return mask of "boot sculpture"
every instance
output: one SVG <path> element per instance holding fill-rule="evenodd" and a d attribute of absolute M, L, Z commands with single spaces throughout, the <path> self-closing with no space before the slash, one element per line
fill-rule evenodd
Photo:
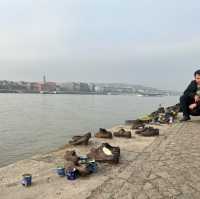
<path fill-rule="evenodd" d="M 91 137 L 91 133 L 90 132 L 88 133 L 84 134 L 86 135 L 80 136 L 73 136 L 71 141 L 69 141 L 69 144 L 74 145 L 88 145 L 89 140 Z"/>
<path fill-rule="evenodd" d="M 125 131 L 122 127 L 118 132 L 114 132 L 113 135 L 116 137 L 120 137 L 131 138 L 131 132 L 129 131 Z"/>
<path fill-rule="evenodd" d="M 95 160 L 96 161 L 100 162 L 104 162 L 116 164 L 119 162 L 120 154 L 120 148 L 118 147 L 114 147 L 110 145 L 107 143 L 103 143 L 100 147 L 96 148 L 92 148 L 90 152 L 87 156 L 90 158 Z"/>
<path fill-rule="evenodd" d="M 95 135 L 96 138 L 101 138 L 112 139 L 112 133 L 111 132 L 106 130 L 106 129 L 101 128 L 100 127 L 99 132 L 98 131 Z"/>

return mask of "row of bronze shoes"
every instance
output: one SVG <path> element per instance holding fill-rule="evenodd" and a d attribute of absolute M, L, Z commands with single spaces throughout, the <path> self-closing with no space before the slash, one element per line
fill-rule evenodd
<path fill-rule="evenodd" d="M 132 131 L 127 131 L 122 128 L 118 131 L 113 133 L 103 128 L 100 128 L 98 132 L 95 135 L 96 139 L 97 138 L 112 139 L 114 134 L 115 137 L 121 137 L 130 138 L 132 137 L 131 132 Z M 73 135 L 72 140 L 69 141 L 69 144 L 74 145 L 88 145 L 89 140 L 92 136 L 90 132 L 88 133 L 87 133 L 81 136 L 74 136 Z"/>
<path fill-rule="evenodd" d="M 90 152 L 83 158 L 83 157 L 78 156 L 74 150 L 70 151 L 66 151 L 64 158 L 65 162 L 64 166 L 66 171 L 71 174 L 75 172 L 80 176 L 86 176 L 91 174 L 92 173 L 96 172 L 97 168 L 97 162 L 106 163 L 118 164 L 119 163 L 120 153 L 120 149 L 121 148 L 112 146 L 108 143 L 104 143 L 99 146 L 99 147 L 95 148 L 91 148 Z M 69 144 L 74 145 L 88 145 L 89 141 L 92 136 L 90 132 L 84 135 L 80 136 L 73 136 L 71 141 L 69 141 Z M 95 137 L 100 138 L 112 139 L 113 138 L 113 134 L 109 131 L 105 130 L 107 129 L 100 128 L 98 132 L 95 135 Z M 131 133 L 130 131 L 129 137 L 131 137 Z M 126 132 L 125 130 L 122 132 Z"/>
<path fill-rule="evenodd" d="M 177 105 L 166 107 L 167 108 L 161 107 L 160 107 L 155 111 L 151 113 L 144 118 L 135 120 L 127 120 L 126 119 L 125 124 L 133 126 L 132 127 L 132 129 L 136 129 L 142 127 L 146 124 L 157 124 L 168 124 L 173 123 L 178 119 L 178 115 L 181 110 L 180 109 L 180 104 L 175 104 Z"/>
<path fill-rule="evenodd" d="M 74 171 L 71 173 L 77 172 L 81 176 L 86 176 L 96 171 L 97 167 L 96 162 L 101 162 L 105 163 L 118 164 L 120 156 L 120 148 L 115 146 L 111 146 L 111 145 L 107 143 L 102 143 L 99 147 L 95 148 L 91 148 L 90 152 L 83 158 L 83 157 L 78 156 L 74 150 L 70 151 L 66 151 L 64 158 L 65 162 L 65 171 Z M 170 117 L 175 117 L 180 110 L 180 106 L 178 103 L 177 105 L 166 108 L 168 109 L 160 108 L 154 112 L 150 114 L 149 118 L 145 120 L 139 120 L 141 119 L 133 120 L 128 120 L 124 123 L 131 125 L 131 129 L 135 130 L 135 134 L 146 137 L 159 136 L 159 129 L 148 126 L 145 125 L 150 123 L 159 119 L 160 115 L 164 115 L 163 123 L 167 123 Z M 131 131 L 127 131 L 122 128 L 117 131 L 113 133 L 101 127 L 95 135 L 96 138 L 112 139 L 113 136 L 118 137 L 131 138 L 132 136 Z M 69 141 L 69 144 L 74 145 L 88 145 L 89 141 L 92 136 L 90 132 L 84 135 L 80 136 L 73 136 L 71 141 Z"/>
<path fill-rule="evenodd" d="M 70 151 L 66 151 L 64 158 L 65 160 L 65 170 L 68 171 L 75 171 L 81 176 L 86 176 L 94 172 L 94 171 L 97 166 L 96 162 L 106 163 L 117 164 L 119 163 L 120 153 L 120 148 L 116 146 L 112 146 L 108 143 L 104 143 L 99 146 L 99 147 L 95 148 L 91 148 L 89 153 L 83 158 L 79 157 L 74 150 Z M 112 139 L 114 134 L 115 137 L 120 137 L 131 138 L 131 131 L 127 131 L 122 128 L 118 131 L 113 133 L 102 128 L 98 130 L 100 131 L 95 134 L 96 139 L 97 138 Z M 143 125 L 139 125 L 137 128 L 136 134 L 139 134 L 145 136 L 154 136 L 159 135 L 159 129 L 155 129 L 151 127 L 146 127 Z M 87 145 L 89 144 L 89 140 L 92 136 L 91 137 L 91 133 L 86 133 L 85 135 L 79 136 L 73 136 L 71 141 L 69 141 L 70 144 L 75 145 Z M 136 119 L 136 123 L 138 122 Z"/>
<path fill-rule="evenodd" d="M 113 133 L 112 132 L 107 130 L 103 128 L 100 128 L 98 132 L 95 135 L 96 138 L 111 139 L 114 137 L 112 136 L 118 137 L 131 138 L 132 136 L 131 131 L 127 131 L 123 128 L 121 128 L 117 131 Z M 142 131 L 141 135 L 146 136 L 154 136 L 159 134 L 159 129 L 154 129 L 152 126 L 151 128 L 145 127 L 145 123 L 139 120 L 135 120 L 133 121 L 132 122 L 132 129 L 138 130 Z M 74 145 L 88 145 L 89 140 L 92 136 L 90 132 L 80 136 L 74 136 L 73 135 L 72 140 L 69 141 L 69 144 Z"/>
<path fill-rule="evenodd" d="M 149 126 L 146 126 L 144 122 L 140 120 L 133 120 L 132 123 L 132 127 L 130 128 L 135 130 L 135 134 L 140 135 L 146 137 L 160 136 L 159 135 L 159 130 L 160 129 Z"/>
<path fill-rule="evenodd" d="M 180 111 L 181 113 L 180 104 L 175 104 L 174 106 L 170 106 L 166 108 L 162 107 L 158 108 L 158 110 L 153 112 L 149 115 L 152 119 L 152 122 L 157 123 L 155 122 L 162 124 L 166 124 L 173 123 L 177 118 Z"/>

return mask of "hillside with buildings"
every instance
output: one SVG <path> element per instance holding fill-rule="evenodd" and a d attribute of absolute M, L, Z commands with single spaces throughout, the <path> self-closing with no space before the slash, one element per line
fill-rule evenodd
<path fill-rule="evenodd" d="M 180 95 L 180 92 L 166 90 L 162 90 L 154 88 L 138 85 L 127 84 L 115 83 L 96 83 L 74 82 L 68 82 L 62 83 L 56 82 L 46 81 L 46 78 L 44 76 L 43 81 L 39 82 L 29 82 L 21 81 L 17 82 L 4 80 L 0 81 L 0 93 L 35 93 L 62 94 L 90 94 L 113 95 L 125 95 L 129 94 L 129 95 L 152 96 L 157 96 L 176 95 Z"/>

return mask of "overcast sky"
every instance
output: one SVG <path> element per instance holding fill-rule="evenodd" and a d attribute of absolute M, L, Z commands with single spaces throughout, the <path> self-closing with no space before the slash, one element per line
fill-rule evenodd
<path fill-rule="evenodd" d="M 45 72 L 48 80 L 57 81 L 113 82 L 120 82 L 146 85 L 161 88 L 183 90 L 184 88 L 193 77 L 193 73 L 196 69 L 200 69 L 200 28 L 199 24 L 200 14 L 200 2 L 197 0 L 169 0 L 167 1 L 155 0 L 59 0 L 0 0 L 0 79 L 19 80 L 40 81 Z"/>

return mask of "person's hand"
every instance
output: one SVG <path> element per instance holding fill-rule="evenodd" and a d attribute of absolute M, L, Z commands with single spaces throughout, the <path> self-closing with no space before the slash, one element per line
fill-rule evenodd
<path fill-rule="evenodd" d="M 199 102 L 200 101 L 200 97 L 197 95 L 196 94 L 194 98 L 195 102 Z"/>
<path fill-rule="evenodd" d="M 196 108 L 197 106 L 197 104 L 195 102 L 193 105 L 192 103 L 189 107 L 190 110 L 192 110 Z"/>

